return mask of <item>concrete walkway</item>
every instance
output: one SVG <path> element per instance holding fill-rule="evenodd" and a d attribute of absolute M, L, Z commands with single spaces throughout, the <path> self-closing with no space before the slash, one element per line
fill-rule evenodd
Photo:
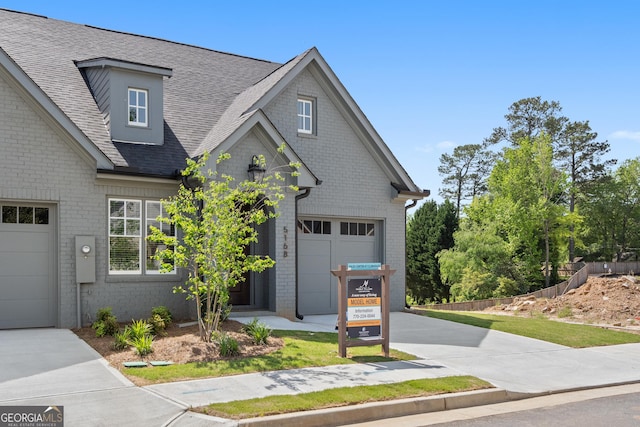
<path fill-rule="evenodd" d="M 187 411 L 187 407 L 274 394 L 294 394 L 336 387 L 388 383 L 418 378 L 431 378 L 455 375 L 473 375 L 488 381 L 496 386 L 498 390 L 434 398 L 429 402 L 410 402 L 411 408 L 431 408 L 440 409 L 505 400 L 519 393 L 533 395 L 625 383 L 640 382 L 640 344 L 633 344 L 585 349 L 575 349 L 499 332 L 405 313 L 391 313 L 391 347 L 417 355 L 417 361 L 345 365 L 260 373 L 210 379 L 162 384 L 138 388 L 105 362 L 98 354 L 68 330 L 47 329 L 0 331 L 0 406 L 15 405 L 64 405 L 66 426 L 134 425 L 143 426 L 161 426 L 238 425 L 237 422 L 198 415 Z M 336 316 L 306 316 L 303 322 L 293 322 L 277 317 L 267 316 L 259 318 L 275 329 L 286 329 L 335 332 Z M 280 425 L 312 425 L 313 420 L 282 417 L 271 421 Z M 356 422 L 345 411 L 332 411 L 345 422 Z M 328 413 L 320 413 L 316 419 L 327 421 Z M 375 409 L 375 414 L 382 414 L 382 405 Z M 252 316 L 235 320 L 250 321 Z"/>

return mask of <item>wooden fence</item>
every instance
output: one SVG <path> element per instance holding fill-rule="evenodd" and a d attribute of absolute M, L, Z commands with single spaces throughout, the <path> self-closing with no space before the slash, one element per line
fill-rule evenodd
<path fill-rule="evenodd" d="M 580 286 L 586 282 L 589 275 L 614 274 L 634 274 L 640 271 L 640 262 L 616 262 L 606 263 L 606 268 L 604 263 L 595 263 L 591 262 L 585 264 L 574 274 L 566 281 L 550 287 L 526 294 L 512 297 L 470 301 L 451 303 L 433 304 L 421 307 L 439 310 L 466 311 L 481 311 L 489 307 L 504 304 L 510 304 L 518 297 L 526 297 L 533 296 L 537 298 L 554 298 Z"/>

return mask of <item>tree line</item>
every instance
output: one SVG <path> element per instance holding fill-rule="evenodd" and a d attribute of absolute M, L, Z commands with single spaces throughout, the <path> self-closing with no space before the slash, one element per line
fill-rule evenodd
<path fill-rule="evenodd" d="M 559 267 L 580 258 L 586 260 L 620 261 L 630 256 L 635 258 L 640 242 L 640 158 L 626 160 L 615 169 L 617 160 L 603 159 L 610 150 L 609 142 L 600 140 L 587 121 L 572 121 L 564 117 L 559 102 L 533 97 L 513 102 L 505 116 L 506 126 L 496 128 L 482 143 L 456 146 L 452 154 L 442 154 L 438 170 L 444 180 L 439 193 L 446 201 L 439 205 L 432 201 L 425 202 L 409 220 L 407 226 L 407 294 L 416 303 L 471 300 L 515 295 L 550 286 L 560 282 Z"/>

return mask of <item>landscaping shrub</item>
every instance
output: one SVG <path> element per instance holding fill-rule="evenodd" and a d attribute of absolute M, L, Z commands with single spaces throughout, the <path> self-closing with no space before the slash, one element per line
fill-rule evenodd
<path fill-rule="evenodd" d="M 92 324 L 92 328 L 96 330 L 96 336 L 99 337 L 108 336 L 112 336 L 119 331 L 119 325 L 116 317 L 112 312 L 112 308 L 110 307 L 100 308 L 97 312 L 96 321 Z"/>
<path fill-rule="evenodd" d="M 171 324 L 172 320 L 172 315 L 169 309 L 165 306 L 156 306 L 158 307 L 153 307 L 151 313 L 153 318 L 157 315 L 162 319 L 165 325 L 165 327 L 167 327 Z"/>
<path fill-rule="evenodd" d="M 114 335 L 114 350 L 123 350 L 131 345 L 130 337 L 131 338 L 130 328 L 127 325 L 122 332 L 116 332 Z"/>
<path fill-rule="evenodd" d="M 242 330 L 251 337 L 255 344 L 260 345 L 267 344 L 268 339 L 273 331 L 263 322 L 261 322 L 256 318 L 255 318 L 247 324 L 243 326 Z"/>
<path fill-rule="evenodd" d="M 130 341 L 131 344 L 135 349 L 139 356 L 144 356 L 153 352 L 152 346 L 153 338 L 151 335 L 144 335 L 142 336 L 137 336 Z"/>
<path fill-rule="evenodd" d="M 212 338 L 218 346 L 220 355 L 224 357 L 228 357 L 235 356 L 239 354 L 239 346 L 238 342 L 234 338 L 229 335 L 225 333 L 216 333 L 212 334 Z"/>

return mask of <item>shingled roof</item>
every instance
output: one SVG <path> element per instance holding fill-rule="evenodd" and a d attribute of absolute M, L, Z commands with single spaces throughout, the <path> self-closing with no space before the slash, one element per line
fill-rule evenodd
<path fill-rule="evenodd" d="M 193 156 L 236 97 L 280 68 L 282 64 L 240 56 L 154 38 L 130 34 L 52 19 L 40 16 L 0 9 L 0 47 L 69 118 L 116 166 L 145 174 L 168 176 L 184 166 L 184 158 Z M 75 62 L 102 57 L 168 68 L 173 71 L 173 76 L 164 82 L 164 100 L 165 140 L 163 146 L 143 145 L 112 142 L 97 105 Z M 189 117 L 185 121 L 185 111 Z"/>

